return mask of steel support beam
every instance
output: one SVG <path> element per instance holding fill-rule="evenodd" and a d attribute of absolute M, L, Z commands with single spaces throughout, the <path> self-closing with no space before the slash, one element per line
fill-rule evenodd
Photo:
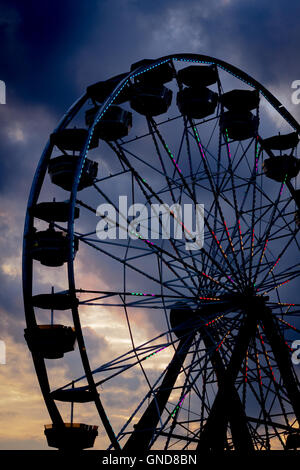
<path fill-rule="evenodd" d="M 160 387 L 155 393 L 156 394 L 140 419 L 133 432 L 123 448 L 124 451 L 131 452 L 137 451 L 144 452 L 147 450 L 155 432 L 161 416 L 166 406 L 174 386 L 187 355 L 194 339 L 196 333 L 192 333 L 189 337 L 185 336 L 181 338 L 176 351 L 169 365 Z"/>

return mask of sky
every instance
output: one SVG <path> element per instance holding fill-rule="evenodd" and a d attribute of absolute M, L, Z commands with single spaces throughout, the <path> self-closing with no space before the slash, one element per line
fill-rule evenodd
<path fill-rule="evenodd" d="M 300 67 L 298 58 L 300 5 L 298 1 L 268 0 L 163 0 L 155 2 L 143 0 L 91 0 L 87 2 L 76 0 L 0 1 L 0 79 L 6 83 L 6 104 L 0 104 L 0 158 L 1 162 L 0 181 L 0 339 L 6 342 L 6 365 L 0 365 L 0 449 L 42 449 L 47 448 L 41 429 L 49 420 L 38 386 L 29 352 L 23 338 L 25 323 L 21 287 L 21 256 L 23 227 L 27 200 L 35 168 L 48 137 L 65 111 L 82 93 L 89 84 L 129 70 L 132 63 L 144 58 L 158 58 L 168 54 L 189 52 L 209 55 L 226 61 L 240 68 L 255 78 L 279 98 L 296 119 L 300 119 L 300 106 L 291 102 L 291 83 L 300 78 Z M 117 324 L 99 333 L 90 318 L 85 329 L 92 353 L 97 359 L 100 345 L 102 359 L 108 358 L 111 350 L 122 351 L 121 347 L 111 346 L 107 338 L 116 334 Z M 62 380 L 67 374 L 67 366 L 60 365 L 53 374 Z M 145 323 L 139 332 L 141 342 L 151 325 Z M 130 385 L 133 392 L 140 385 L 132 375 Z M 112 391 L 110 406 L 114 407 L 119 397 Z M 94 417 L 93 411 L 88 409 L 85 416 Z M 120 339 L 127 334 L 119 329 Z M 129 392 L 124 400 L 131 401 Z"/>

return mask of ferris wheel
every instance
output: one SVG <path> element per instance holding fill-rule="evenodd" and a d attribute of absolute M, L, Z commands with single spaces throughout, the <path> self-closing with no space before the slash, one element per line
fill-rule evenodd
<path fill-rule="evenodd" d="M 217 450 L 243 450 L 297 449 L 300 445 L 300 392 L 297 368 L 292 362 L 293 343 L 300 336 L 298 234 L 300 223 L 300 193 L 295 182 L 300 169 L 297 151 L 300 128 L 298 123 L 272 94 L 248 74 L 221 60 L 199 54 L 175 54 L 155 60 L 143 60 L 132 65 L 130 71 L 89 86 L 84 94 L 71 107 L 51 134 L 40 159 L 32 184 L 25 221 L 23 256 L 23 287 L 26 322 L 25 338 L 32 355 L 38 380 L 52 423 L 44 426 L 48 445 L 61 449 L 98 447 L 128 451 L 156 449 Z M 183 206 L 203 208 L 201 244 L 196 247 L 192 227 L 184 225 L 175 209 Z M 90 352 L 85 332 L 91 318 L 102 336 Z M 97 411 L 97 422 L 82 422 Z M 165 230 L 165 222 L 181 230 Z"/>

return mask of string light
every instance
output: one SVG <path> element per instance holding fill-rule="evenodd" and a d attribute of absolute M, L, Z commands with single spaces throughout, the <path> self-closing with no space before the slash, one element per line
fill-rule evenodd
<path fill-rule="evenodd" d="M 233 252 L 235 252 L 231 237 L 230 236 L 228 228 L 225 220 L 224 219 L 224 223 L 228 238 Z"/>
<path fill-rule="evenodd" d="M 207 326 L 214 323 L 222 318 L 225 314 L 222 314 L 222 315 L 218 317 L 213 320 L 210 321 L 205 324 L 205 326 Z"/>
<path fill-rule="evenodd" d="M 258 368 L 259 379 L 260 385 L 262 385 L 262 381 L 261 372 L 260 364 L 258 354 L 256 351 L 257 368 Z"/>
<path fill-rule="evenodd" d="M 175 408 L 171 414 L 172 418 L 173 417 L 182 404 L 187 394 L 186 393 L 179 403 Z"/>
<path fill-rule="evenodd" d="M 219 344 L 217 348 L 216 347 L 216 352 L 220 349 L 221 345 L 222 345 L 229 334 L 230 334 L 231 330 L 228 330 L 228 331 L 222 340 Z"/>
<path fill-rule="evenodd" d="M 284 186 L 286 182 L 288 174 L 286 174 L 283 182 L 281 188 L 280 193 L 280 197 L 283 191 L 284 187 Z"/>
<path fill-rule="evenodd" d="M 286 280 L 288 281 L 285 281 L 278 285 L 273 287 L 273 288 L 268 291 L 265 291 L 263 295 L 265 295 L 272 290 L 277 289 L 282 286 L 288 283 L 289 281 L 290 283 L 290 280 Z"/>
<path fill-rule="evenodd" d="M 219 281 L 216 280 L 210 276 L 203 272 L 201 272 L 202 275 L 207 278 L 218 284 L 219 284 Z"/>
<path fill-rule="evenodd" d="M 216 241 L 219 246 L 219 247 L 221 250 L 221 251 L 226 259 L 227 259 L 227 256 L 224 250 L 221 245 L 220 241 L 217 238 L 214 232 L 215 231 L 211 231 L 212 234 Z"/>
<path fill-rule="evenodd" d="M 200 300 L 207 300 L 216 301 L 220 301 L 220 298 L 213 298 L 203 297 L 199 297 Z"/>
<path fill-rule="evenodd" d="M 245 367 L 245 383 L 247 383 L 248 379 L 248 348 L 246 352 Z"/>
<path fill-rule="evenodd" d="M 244 251 L 244 247 L 243 242 L 241 228 L 240 221 L 238 218 L 238 226 L 240 238 L 240 240 L 242 251 Z"/>
<path fill-rule="evenodd" d="M 182 226 L 185 231 L 186 231 L 191 235 L 192 235 L 191 233 L 185 226 L 181 220 L 179 220 L 180 225 Z M 170 212 L 173 216 L 176 219 L 174 220 L 178 220 L 178 218 L 174 212 L 175 211 L 170 210 Z"/>
<path fill-rule="evenodd" d="M 259 148 L 258 143 L 256 143 L 257 147 L 255 159 L 256 159 L 255 166 L 256 164 L 256 174 L 258 171 L 258 160 Z M 257 139 L 258 141 L 258 137 L 257 135 Z"/>
<path fill-rule="evenodd" d="M 265 243 L 262 255 L 261 254 L 261 258 L 259 263 L 260 265 L 262 261 L 267 247 L 268 241 L 268 237 L 265 242 Z"/>
<path fill-rule="evenodd" d="M 228 130 L 226 129 L 225 128 L 225 133 L 226 137 L 227 145 L 229 157 L 231 160 L 231 153 L 230 149 L 229 142 Z"/>
<path fill-rule="evenodd" d="M 172 153 L 169 148 L 167 144 L 165 144 L 165 147 L 168 153 L 174 164 L 176 168 L 179 172 L 180 173 L 182 173 L 182 170 L 181 170 L 176 162 L 174 155 Z"/>
<path fill-rule="evenodd" d="M 276 382 L 275 376 L 272 368 L 268 354 L 265 348 L 264 349 L 264 353 L 266 357 L 269 367 L 270 370 L 273 378 L 274 382 Z M 262 337 L 262 336 L 259 331 L 259 327 L 257 325 L 258 331 L 258 332 L 260 339 L 262 345 L 264 346 L 264 341 Z"/>
<path fill-rule="evenodd" d="M 205 160 L 205 157 L 203 149 L 201 144 L 199 135 L 196 128 L 194 126 L 194 130 L 196 137 L 196 139 L 198 143 L 198 147 L 199 146 L 202 158 Z"/>
<path fill-rule="evenodd" d="M 155 296 L 155 294 L 148 293 L 136 292 L 132 292 L 131 295 L 140 296 Z"/>
<path fill-rule="evenodd" d="M 286 321 L 280 318 L 279 317 L 279 321 L 283 323 L 291 328 L 296 331 L 298 331 L 296 327 L 290 324 Z"/>
<path fill-rule="evenodd" d="M 291 307 L 292 306 L 288 306 L 287 310 L 283 313 L 286 315 L 288 313 Z"/>
<path fill-rule="evenodd" d="M 145 359 L 147 359 L 153 356 L 159 352 L 167 348 L 168 346 L 168 345 L 164 347 L 159 349 L 159 350 L 156 351 L 146 357 Z"/>
<path fill-rule="evenodd" d="M 279 257 L 273 266 L 268 273 L 268 275 L 272 272 L 280 260 L 282 258 Z"/>
<path fill-rule="evenodd" d="M 296 304 L 291 303 L 278 302 L 275 304 L 279 305 L 286 306 L 295 306 Z"/>
<path fill-rule="evenodd" d="M 252 236 L 251 251 L 251 255 L 253 258 L 254 252 L 254 245 L 255 231 L 253 227 Z"/>

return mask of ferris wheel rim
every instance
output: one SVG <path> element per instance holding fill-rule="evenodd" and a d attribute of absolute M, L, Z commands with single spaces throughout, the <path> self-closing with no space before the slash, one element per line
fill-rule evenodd
<path fill-rule="evenodd" d="M 142 66 L 131 72 L 117 85 L 113 91 L 100 107 L 96 115 L 92 126 L 90 127 L 85 144 L 80 154 L 79 161 L 73 182 L 70 194 L 70 208 L 68 224 L 69 250 L 68 264 L 68 281 L 70 293 L 76 293 L 74 265 L 73 258 L 74 223 L 74 213 L 78 186 L 85 159 L 88 152 L 95 125 L 99 121 L 106 111 L 114 102 L 116 98 L 128 81 L 132 78 L 164 63 L 172 61 L 180 61 L 215 65 L 225 70 L 259 91 L 295 130 L 300 134 L 300 126 L 286 109 L 265 87 L 241 70 L 233 66 L 228 63 L 209 56 L 198 54 L 174 54 L 162 57 L 153 61 L 151 66 Z M 38 199 L 41 187 L 44 180 L 46 169 L 46 163 L 52 150 L 50 141 L 48 141 L 38 165 L 32 185 L 27 207 L 24 234 L 23 261 L 23 284 L 25 311 L 26 320 L 28 326 L 36 324 L 32 303 L 30 301 L 30 296 L 32 296 L 32 265 L 30 268 L 30 263 L 27 240 L 30 229 L 33 225 L 33 216 L 29 210 Z M 88 98 L 87 94 L 84 94 L 71 106 L 69 110 L 59 123 L 54 132 L 65 128 L 68 123 Z M 89 363 L 88 358 L 83 360 L 81 354 L 81 359 L 91 388 L 96 390 L 95 382 L 91 370 Z M 74 306 L 72 309 L 73 318 L 77 337 L 82 335 L 82 330 L 79 315 L 78 307 Z M 42 392 L 46 403 L 51 409 L 51 399 L 48 395 L 47 384 L 44 383 Z M 37 375 L 44 373 L 37 364 Z M 83 348 L 84 348 L 84 342 L 79 349 Z"/>

